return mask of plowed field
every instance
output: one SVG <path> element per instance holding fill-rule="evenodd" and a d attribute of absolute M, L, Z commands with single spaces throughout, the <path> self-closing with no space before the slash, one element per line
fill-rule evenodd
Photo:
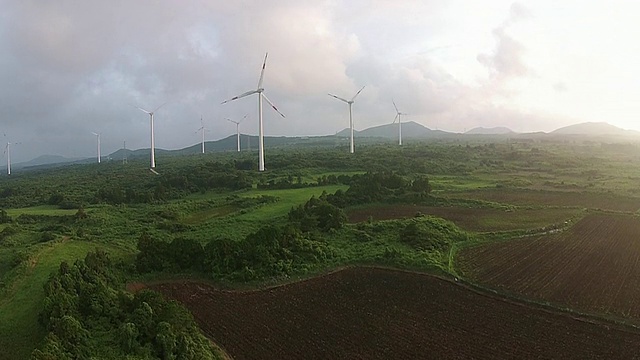
<path fill-rule="evenodd" d="M 423 274 L 370 268 L 351 268 L 327 275 L 265 290 L 242 292 L 220 290 L 200 283 L 169 283 L 152 286 L 167 297 L 180 301 L 190 309 L 205 334 L 222 347 L 235 359 L 518 359 L 544 358 L 581 359 L 591 358 L 612 359 L 634 358 L 640 346 L 640 334 L 616 327 L 574 319 L 564 314 L 547 311 L 480 294 L 454 283 Z"/>
<path fill-rule="evenodd" d="M 630 212 L 634 212 L 640 209 L 640 199 L 626 196 L 601 193 L 571 192 L 551 191 L 542 191 L 519 189 L 487 189 L 473 191 L 452 193 L 448 194 L 449 197 L 475 199 L 515 205 L 536 205 L 559 206 L 571 206 L 595 209 L 599 209 Z"/>
<path fill-rule="evenodd" d="M 599 215 L 586 216 L 565 233 L 536 238 L 489 244 L 461 251 L 457 260 L 463 274 L 481 283 L 536 299 L 552 302 L 580 310 L 629 318 L 640 322 L 640 219 L 631 216 Z"/>
<path fill-rule="evenodd" d="M 394 205 L 378 205 L 352 210 L 347 213 L 349 221 L 353 223 L 365 221 L 370 217 L 374 220 L 381 220 L 398 219 L 412 217 L 418 212 L 443 218 L 451 221 L 463 229 L 471 231 L 501 231 L 523 229 L 527 230 L 539 228 L 567 220 L 576 215 L 580 211 L 575 209 L 556 208 L 550 209 L 526 209 L 507 211 L 501 209 L 481 208 L 446 207 L 435 207 L 401 204 Z"/>

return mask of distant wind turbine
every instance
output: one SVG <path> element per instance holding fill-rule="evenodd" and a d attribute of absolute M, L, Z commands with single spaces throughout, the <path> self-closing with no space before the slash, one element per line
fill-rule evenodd
<path fill-rule="evenodd" d="M 355 100 L 355 99 L 364 88 L 364 86 L 350 99 L 352 100 L 347 100 L 345 99 L 329 93 L 328 95 L 344 102 L 348 104 L 349 106 L 349 113 L 350 133 L 350 153 L 354 153 L 354 128 L 352 114 L 352 106 Z"/>
<path fill-rule="evenodd" d="M 258 93 L 258 106 L 259 128 L 259 167 L 258 171 L 265 171 L 264 162 L 264 137 L 263 124 L 262 103 L 262 99 L 266 100 L 273 109 L 284 118 L 286 116 L 279 111 L 273 103 L 268 99 L 264 93 L 264 89 L 262 86 L 268 53 L 266 53 L 265 56 L 260 76 L 257 88 L 256 90 L 251 90 L 227 100 L 223 101 L 222 104 L 248 96 L 254 94 Z"/>
<path fill-rule="evenodd" d="M 97 140 L 97 163 L 100 163 L 101 161 L 101 156 L 100 152 L 101 148 L 100 141 L 100 134 L 98 133 L 92 132 L 92 134 L 96 136 Z"/>
<path fill-rule="evenodd" d="M 205 152 L 205 134 L 207 130 L 209 129 L 205 128 L 202 117 L 201 115 L 201 128 L 199 128 L 195 133 L 202 132 L 202 143 L 201 141 L 202 147 L 202 154 L 206 153 Z"/>
<path fill-rule="evenodd" d="M 235 121 L 228 118 L 225 119 L 235 124 L 236 124 L 237 142 L 237 151 L 240 152 L 241 150 L 240 143 L 240 139 L 239 124 L 249 115 L 247 114 L 239 121 Z"/>
<path fill-rule="evenodd" d="M 10 147 L 12 144 L 12 143 L 8 142 L 7 141 L 4 153 L 7 155 L 7 175 L 11 175 L 11 156 Z M 14 146 L 15 145 L 20 144 L 20 142 L 16 142 L 18 143 L 13 143 Z M 5 140 L 6 138 L 6 134 L 4 134 Z"/>
<path fill-rule="evenodd" d="M 394 100 L 392 98 L 392 102 L 396 111 L 396 115 L 394 119 L 393 123 L 395 123 L 397 119 L 398 124 L 399 144 L 400 145 L 402 145 L 402 135 L 401 116 L 404 115 L 408 115 L 408 114 L 400 112 L 397 107 Z"/>
<path fill-rule="evenodd" d="M 151 111 L 146 110 L 140 107 L 135 107 L 143 112 L 150 115 L 150 141 L 151 145 L 150 154 L 150 170 L 155 173 L 155 151 L 154 128 L 154 113 L 167 103 L 166 102 Z"/>

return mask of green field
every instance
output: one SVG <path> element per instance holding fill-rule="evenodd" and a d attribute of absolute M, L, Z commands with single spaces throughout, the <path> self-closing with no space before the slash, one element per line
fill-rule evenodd
<path fill-rule="evenodd" d="M 0 359 L 24 359 L 42 342 L 46 332 L 37 321 L 44 297 L 43 284 L 62 261 L 78 260 L 95 248 L 105 249 L 123 263 L 122 278 L 143 279 L 189 276 L 236 286 L 282 282 L 351 264 L 379 265 L 433 272 L 446 276 L 456 275 L 454 254 L 462 246 L 534 235 L 560 228 L 592 211 L 633 212 L 640 208 L 637 181 L 640 177 L 640 160 L 614 147 L 595 147 L 578 143 L 516 144 L 483 142 L 478 144 L 414 143 L 400 148 L 386 144 L 365 146 L 352 156 L 338 149 L 299 149 L 293 155 L 282 149 L 273 150 L 273 169 L 261 174 L 242 167 L 252 160 L 248 154 L 208 154 L 196 157 L 163 157 L 160 177 L 148 173 L 146 161 L 133 159 L 129 165 L 106 163 L 20 173 L 14 177 L 0 177 L 0 207 L 11 218 L 0 225 L 0 351 Z M 163 255 L 158 268 L 137 271 L 138 242 L 146 235 Z M 170 257 L 182 251 L 180 243 L 199 244 L 194 251 L 209 251 L 205 256 L 224 255 L 213 263 L 199 259 L 199 268 Z M 357 223 L 347 223 L 342 214 L 371 210 L 378 213 L 363 214 Z M 323 193 L 333 194 L 340 189 L 344 195 L 317 200 Z"/>

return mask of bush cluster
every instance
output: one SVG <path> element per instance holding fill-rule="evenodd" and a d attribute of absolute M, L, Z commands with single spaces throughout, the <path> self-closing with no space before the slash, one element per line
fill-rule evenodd
<path fill-rule="evenodd" d="M 138 244 L 139 253 L 136 258 L 136 267 L 139 272 L 146 272 L 176 270 L 193 270 L 205 272 L 214 277 L 246 281 L 267 276 L 287 275 L 297 270 L 303 269 L 311 264 L 321 262 L 332 256 L 333 252 L 329 246 L 323 243 L 309 239 L 294 226 L 265 226 L 240 241 L 223 238 L 212 239 L 204 247 L 198 242 L 192 239 L 177 238 L 170 242 L 152 238 L 146 234 L 141 235 Z"/>
<path fill-rule="evenodd" d="M 326 200 L 333 205 L 340 207 L 376 202 L 402 202 L 406 201 L 413 202 L 417 200 L 426 198 L 431 191 L 431 186 L 427 178 L 421 176 L 411 180 L 405 178 L 394 172 L 375 172 L 359 175 L 354 175 L 351 179 L 349 189 L 345 192 L 339 190 L 334 194 L 326 195 Z"/>
<path fill-rule="evenodd" d="M 33 352 L 32 359 L 36 360 L 53 359 L 81 359 L 96 358 L 107 352 L 114 358 L 124 358 L 124 354 L 133 354 L 142 359 L 214 359 L 214 354 L 208 341 L 200 333 L 189 312 L 176 302 L 163 300 L 159 294 L 151 291 L 143 291 L 132 295 L 120 289 L 122 285 L 107 254 L 99 250 L 87 254 L 84 260 L 79 260 L 72 264 L 62 262 L 57 272 L 52 275 L 45 285 L 45 296 L 44 307 L 39 316 L 40 322 L 48 331 L 44 344 Z"/>

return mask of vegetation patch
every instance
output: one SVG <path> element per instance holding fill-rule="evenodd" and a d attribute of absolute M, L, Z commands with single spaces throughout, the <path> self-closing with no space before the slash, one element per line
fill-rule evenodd
<path fill-rule="evenodd" d="M 45 284 L 44 308 L 40 314 L 39 320 L 48 332 L 43 344 L 33 352 L 32 359 L 42 359 L 121 358 L 130 353 L 141 359 L 213 359 L 218 357 L 211 345 L 200 333 L 189 312 L 176 303 L 165 301 L 159 294 L 144 290 L 132 295 L 123 291 L 118 272 L 105 252 L 95 251 L 87 254 L 83 260 L 78 260 L 71 264 L 62 261 L 58 270 Z"/>
<path fill-rule="evenodd" d="M 428 206 L 408 204 L 377 204 L 369 207 L 360 207 L 347 210 L 347 215 L 350 222 L 354 223 L 366 221 L 374 221 L 409 218 L 424 214 L 443 218 L 453 222 L 458 226 L 469 231 L 488 232 L 537 229 L 570 219 L 581 213 L 581 209 L 569 208 L 509 208 L 505 209 L 485 208 Z"/>

